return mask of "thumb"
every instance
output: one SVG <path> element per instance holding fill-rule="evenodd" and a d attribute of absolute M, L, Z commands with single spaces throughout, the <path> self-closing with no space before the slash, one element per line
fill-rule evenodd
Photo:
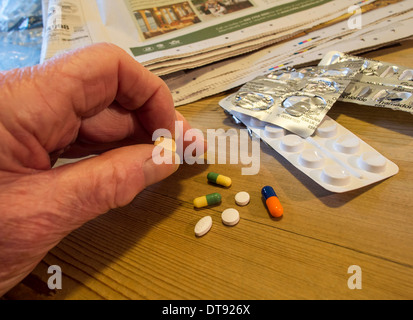
<path fill-rule="evenodd" d="M 153 145 L 135 145 L 112 150 L 101 155 L 74 163 L 61 166 L 50 170 L 28 175 L 3 173 L 0 177 L 2 182 L 0 196 L 0 226 L 5 226 L 0 232 L 0 296 L 24 278 L 39 262 L 49 250 L 53 247 L 65 236 L 88 221 L 112 208 L 126 205 L 141 191 L 147 186 L 165 178 L 174 172 L 179 167 L 179 162 L 169 162 L 168 155 L 172 158 L 172 152 L 164 152 L 164 158 L 166 163 L 156 164 L 152 158 Z"/>
<path fill-rule="evenodd" d="M 146 187 L 164 179 L 176 171 L 179 166 L 179 161 L 165 161 L 161 164 L 152 157 L 154 145 L 133 145 L 112 150 L 98 156 L 82 160 L 78 162 L 55 168 L 55 181 L 58 186 L 59 202 L 78 220 L 76 224 L 80 225 L 102 213 L 114 208 L 126 205 L 132 201 L 134 197 Z M 163 159 L 166 160 L 168 156 L 172 158 L 172 152 L 165 152 Z"/>

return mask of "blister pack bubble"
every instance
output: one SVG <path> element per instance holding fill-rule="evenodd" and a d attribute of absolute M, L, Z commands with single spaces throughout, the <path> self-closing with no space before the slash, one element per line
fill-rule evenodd
<path fill-rule="evenodd" d="M 358 72 L 362 64 L 362 61 L 347 61 L 329 66 L 318 66 L 308 67 L 297 70 L 292 68 L 282 69 L 256 78 L 242 86 L 231 98 L 233 102 L 229 108 L 233 111 L 244 114 L 269 123 L 280 126 L 303 137 L 311 136 L 316 129 L 330 108 L 341 95 L 352 79 Z"/>
<path fill-rule="evenodd" d="M 413 113 L 413 69 L 384 62 L 349 55 L 336 51 L 332 51 L 324 56 L 319 65 L 324 66 L 340 64 L 346 61 L 362 61 L 362 66 L 358 75 L 354 77 L 339 99 L 340 101 L 349 102 L 365 105 L 379 107 L 383 107 Z"/>
<path fill-rule="evenodd" d="M 264 122 L 248 115 L 231 110 L 232 100 L 228 97 L 220 100 L 220 106 L 230 114 L 235 120 L 244 124 L 252 134 L 259 136 L 264 142 L 281 155 L 293 165 L 322 187 L 331 192 L 340 193 L 358 189 L 390 177 L 398 173 L 399 169 L 397 165 L 388 159 L 347 129 L 326 115 L 313 134 L 307 138 L 303 138 L 279 126 Z"/>

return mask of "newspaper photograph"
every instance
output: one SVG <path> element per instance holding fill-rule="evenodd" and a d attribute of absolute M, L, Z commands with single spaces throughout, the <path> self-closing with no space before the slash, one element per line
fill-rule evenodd
<path fill-rule="evenodd" d="M 147 65 L 204 54 L 219 49 L 230 52 L 232 56 L 247 52 L 250 41 L 255 40 L 254 45 L 249 50 L 257 50 L 260 46 L 258 39 L 265 38 L 262 46 L 282 40 L 289 34 L 293 34 L 343 14 L 354 1 L 344 0 L 221 0 L 157 0 L 153 1 L 123 0 L 43 0 L 45 32 L 41 61 L 46 60 L 59 52 L 98 42 L 111 42 L 125 49 L 141 63 Z M 233 49 L 230 47 L 244 43 L 243 50 Z M 218 55 L 216 58 L 206 60 L 220 60 Z M 283 33 L 284 37 L 278 35 Z"/>

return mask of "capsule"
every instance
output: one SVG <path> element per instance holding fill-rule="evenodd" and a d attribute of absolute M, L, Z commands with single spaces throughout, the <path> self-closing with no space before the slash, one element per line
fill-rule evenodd
<path fill-rule="evenodd" d="M 157 138 L 154 143 L 155 146 L 159 146 L 163 147 L 163 148 L 173 152 L 176 152 L 177 148 L 176 143 L 174 139 L 161 136 L 162 137 Z"/>
<path fill-rule="evenodd" d="M 231 186 L 232 182 L 231 178 L 227 177 L 217 173 L 211 172 L 207 175 L 208 182 L 209 181 L 216 184 L 218 184 L 227 187 Z"/>
<path fill-rule="evenodd" d="M 208 206 L 217 204 L 221 202 L 221 195 L 218 193 L 213 193 L 204 196 L 198 197 L 194 199 L 193 203 L 196 208 L 200 208 Z"/>
<path fill-rule="evenodd" d="M 273 217 L 281 217 L 283 214 L 283 208 L 274 190 L 271 186 L 264 186 L 261 191 L 262 195 L 265 199 L 266 203 L 266 205 L 270 213 Z"/>

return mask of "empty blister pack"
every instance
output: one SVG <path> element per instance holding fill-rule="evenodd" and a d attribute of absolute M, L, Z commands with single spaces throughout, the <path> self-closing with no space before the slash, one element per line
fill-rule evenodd
<path fill-rule="evenodd" d="M 398 173 L 398 166 L 331 118 L 326 116 L 311 137 L 303 138 L 282 128 L 243 114 L 231 111 L 227 108 L 230 102 L 224 99 L 219 103 L 222 107 L 238 120 L 244 123 L 250 131 L 257 135 L 268 145 L 313 180 L 327 190 L 338 193 L 346 192 L 363 187 L 387 178 Z"/>
<path fill-rule="evenodd" d="M 360 69 L 359 74 L 356 78 L 359 81 L 377 83 L 395 84 L 407 86 L 413 86 L 413 69 L 407 67 L 401 66 L 386 62 L 350 55 L 336 51 L 331 51 L 326 54 L 320 62 L 318 66 L 327 66 L 339 63 L 340 64 L 349 61 L 362 61 L 362 65 Z"/>
<path fill-rule="evenodd" d="M 256 78 L 242 86 L 239 91 L 231 96 L 232 103 L 227 107 L 233 111 L 238 112 L 272 124 L 280 126 L 303 137 L 310 136 L 315 130 L 333 104 L 341 95 L 352 79 L 358 72 L 362 64 L 362 61 L 347 61 L 329 66 L 319 66 L 303 68 L 299 70 L 291 69 L 282 69 Z"/>
<path fill-rule="evenodd" d="M 413 113 L 413 88 L 408 88 L 401 86 L 387 86 L 382 84 L 378 84 L 358 82 L 351 82 L 340 98 L 340 101 L 357 103 L 370 106 L 391 108 L 391 109 L 404 111 Z"/>
<path fill-rule="evenodd" d="M 380 107 L 384 107 L 413 113 L 413 69 L 388 63 L 345 54 L 337 51 L 332 51 L 324 56 L 319 65 L 322 66 L 332 65 L 346 61 L 362 61 L 362 66 L 358 75 L 355 77 L 339 99 L 340 101 L 351 102 L 366 105 Z"/>

